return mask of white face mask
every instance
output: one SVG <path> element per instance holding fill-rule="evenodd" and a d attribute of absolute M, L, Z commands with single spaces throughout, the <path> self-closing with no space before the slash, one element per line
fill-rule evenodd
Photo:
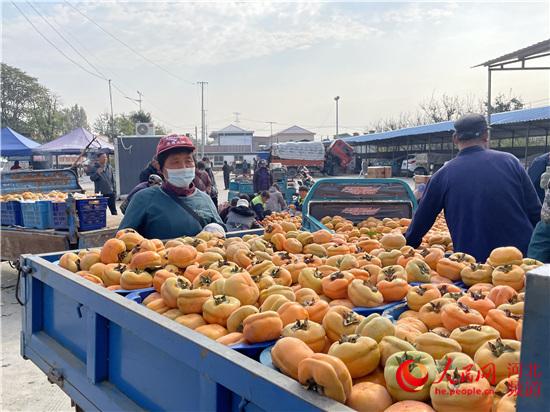
<path fill-rule="evenodd" d="M 167 175 L 167 180 L 173 185 L 180 188 L 187 188 L 192 182 L 195 177 L 195 167 L 190 168 L 170 169 L 166 169 Z"/>

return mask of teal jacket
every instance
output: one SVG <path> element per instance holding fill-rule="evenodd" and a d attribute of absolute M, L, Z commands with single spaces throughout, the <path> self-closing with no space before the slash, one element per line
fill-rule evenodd
<path fill-rule="evenodd" d="M 150 187 L 136 193 L 132 198 L 127 208 L 119 229 L 133 228 L 146 238 L 170 239 L 182 236 L 193 236 L 199 233 L 202 229 L 201 225 L 167 194 L 159 187 Z M 196 189 L 192 195 L 181 198 L 184 202 L 208 223 L 223 223 L 210 197 L 202 191 Z"/>

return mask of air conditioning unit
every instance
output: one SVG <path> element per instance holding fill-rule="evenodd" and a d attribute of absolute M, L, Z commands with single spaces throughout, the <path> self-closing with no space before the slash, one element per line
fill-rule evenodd
<path fill-rule="evenodd" d="M 153 123 L 137 123 L 135 124 L 136 128 L 136 135 L 143 136 L 154 136 L 155 134 L 155 128 Z"/>

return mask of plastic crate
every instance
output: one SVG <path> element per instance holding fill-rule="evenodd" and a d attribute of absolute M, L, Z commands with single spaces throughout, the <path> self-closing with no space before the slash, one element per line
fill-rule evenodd
<path fill-rule="evenodd" d="M 36 201 L 34 202 L 21 202 L 21 208 L 23 219 L 23 226 L 31 228 L 44 229 L 49 229 L 53 227 L 52 216 L 52 201 Z"/>
<path fill-rule="evenodd" d="M 249 182 L 241 182 L 239 183 L 239 187 L 238 189 L 240 193 L 249 194 L 247 195 L 254 194 L 253 184 Z"/>
<path fill-rule="evenodd" d="M 86 199 L 76 200 L 76 206 L 79 222 L 79 231 L 96 230 L 106 227 L 106 220 L 107 198 L 102 197 L 100 198 Z"/>
<path fill-rule="evenodd" d="M 65 202 L 52 202 L 52 211 L 53 229 L 68 229 L 68 224 L 67 203 Z"/>
<path fill-rule="evenodd" d="M 238 191 L 239 189 L 239 183 L 235 181 L 230 181 L 229 184 L 229 190 L 232 191 Z"/>
<path fill-rule="evenodd" d="M 0 203 L 1 213 L 1 225 L 6 226 L 23 226 L 23 219 L 21 209 L 21 205 L 19 201 L 9 201 Z"/>
<path fill-rule="evenodd" d="M 230 202 L 233 198 L 237 197 L 238 198 L 240 193 L 237 191 L 230 190 L 229 192 L 228 190 L 228 202 Z"/>

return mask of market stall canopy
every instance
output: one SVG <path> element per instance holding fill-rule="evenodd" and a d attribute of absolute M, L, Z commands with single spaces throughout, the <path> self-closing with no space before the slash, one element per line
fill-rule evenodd
<path fill-rule="evenodd" d="M 38 153 L 65 154 L 80 154 L 83 149 L 94 139 L 94 135 L 87 130 L 81 127 L 74 130 L 52 141 L 33 149 L 33 152 Z M 95 141 L 90 146 L 90 150 L 95 151 L 101 151 L 114 152 L 114 146 L 102 137 L 97 137 Z"/>
<path fill-rule="evenodd" d="M 40 146 L 38 143 L 16 132 L 8 127 L 1 128 L 0 149 L 0 153 L 2 157 L 29 156 L 32 154 L 32 149 Z"/>

